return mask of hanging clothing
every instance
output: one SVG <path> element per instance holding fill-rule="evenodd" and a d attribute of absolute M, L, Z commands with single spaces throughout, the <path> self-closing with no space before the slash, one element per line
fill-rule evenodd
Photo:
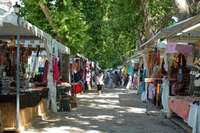
<path fill-rule="evenodd" d="M 147 72 L 148 74 L 147 69 L 144 68 L 143 73 L 143 81 L 141 87 L 142 94 L 141 95 L 141 99 L 142 101 L 146 101 L 147 99 L 147 84 L 144 80 L 147 76 Z"/>
<path fill-rule="evenodd" d="M 128 83 L 126 87 L 127 91 L 128 90 L 132 87 L 132 75 L 129 75 L 128 78 Z"/>
<path fill-rule="evenodd" d="M 45 61 L 44 72 L 42 77 L 42 81 L 46 86 L 47 84 L 48 80 L 47 82 L 48 69 L 48 61 L 47 60 Z"/>
<path fill-rule="evenodd" d="M 97 74 L 96 80 L 96 84 L 99 85 L 104 85 L 104 83 L 103 76 L 104 78 L 103 74 L 99 74 L 98 76 Z"/>
<path fill-rule="evenodd" d="M 131 64 L 129 64 L 128 67 L 128 75 L 132 75 L 133 73 L 133 68 Z"/>
<path fill-rule="evenodd" d="M 52 60 L 53 68 L 53 78 L 54 82 L 57 82 L 59 79 L 59 74 L 60 74 L 58 61 L 57 57 L 53 57 L 53 62 Z"/>
<path fill-rule="evenodd" d="M 153 83 L 150 83 L 148 89 L 149 99 L 152 100 L 155 98 L 156 90 L 156 89 Z"/>
<path fill-rule="evenodd" d="M 132 80 L 133 84 L 133 88 L 136 89 L 138 85 L 138 77 L 136 73 L 135 73 L 133 77 L 133 82 Z"/>
<path fill-rule="evenodd" d="M 162 89 L 162 98 L 161 96 L 162 100 L 163 112 L 167 113 L 168 112 L 169 112 L 168 102 L 169 96 L 169 81 L 168 80 L 164 78 L 163 80 Z"/>
<path fill-rule="evenodd" d="M 190 127 L 191 125 L 192 129 L 192 133 L 200 133 L 200 115 L 199 114 L 200 110 L 200 106 L 196 104 L 192 104 L 190 107 L 190 109 L 187 122 Z"/>

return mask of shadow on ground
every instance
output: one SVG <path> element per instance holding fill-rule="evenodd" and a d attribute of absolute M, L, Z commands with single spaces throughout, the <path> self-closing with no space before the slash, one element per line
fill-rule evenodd
<path fill-rule="evenodd" d="M 42 120 L 38 118 L 34 121 L 32 126 L 25 132 L 32 133 L 76 133 L 182 133 L 183 131 L 174 125 L 168 120 L 163 118 L 158 115 L 146 115 L 146 104 L 141 102 L 138 96 L 134 93 L 128 93 L 130 94 L 125 93 L 124 89 L 106 89 L 102 95 L 98 95 L 94 92 L 85 94 L 78 96 L 78 107 L 71 112 L 67 113 L 50 113 L 48 120 Z M 152 111 L 158 112 L 158 110 L 151 107 Z"/>

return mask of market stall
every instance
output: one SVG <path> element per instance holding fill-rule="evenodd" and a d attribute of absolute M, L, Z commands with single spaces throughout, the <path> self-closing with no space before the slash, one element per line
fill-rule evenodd
<path fill-rule="evenodd" d="M 73 91 L 75 94 L 83 92 L 85 90 L 91 90 L 92 76 L 92 63 L 85 57 L 83 55 L 77 54 L 76 56 L 71 59 L 71 78 L 73 89 Z"/>
<path fill-rule="evenodd" d="M 52 111 L 56 112 L 57 108 L 56 101 L 56 83 L 59 78 L 56 74 L 56 67 L 58 67 L 58 63 L 56 62 L 55 57 L 58 57 L 58 51 L 65 54 L 69 54 L 69 49 L 61 44 L 55 40 L 49 35 L 44 32 L 26 21 L 20 17 L 19 24 L 17 20 L 19 19 L 15 14 L 1 10 L 0 21 L 0 45 L 1 49 L 0 56 L 0 94 L 0 111 L 2 115 L 1 118 L 2 118 L 4 130 L 14 130 L 16 129 L 16 76 L 16 43 L 16 34 L 19 27 L 20 40 L 18 41 L 20 45 L 20 93 L 19 97 L 20 101 L 20 118 L 17 122 L 19 123 L 21 129 L 25 128 L 36 116 L 40 116 L 45 117 L 47 113 L 47 107 L 51 107 Z"/>
<path fill-rule="evenodd" d="M 176 114 L 180 117 L 186 122 L 193 128 L 193 133 L 199 132 L 199 119 L 200 121 L 199 114 L 200 110 L 199 105 L 199 82 L 200 84 L 199 77 L 199 57 L 200 27 L 200 14 L 192 17 L 165 28 L 161 30 L 144 43 L 140 45 L 140 49 L 149 49 L 155 48 L 158 43 L 162 40 L 166 40 L 167 47 L 165 48 L 164 61 L 161 65 L 161 71 L 163 76 L 162 85 L 163 86 L 162 93 L 162 105 L 165 113 L 168 113 L 169 117 L 171 112 Z M 143 54 L 144 69 L 148 70 L 147 71 L 148 77 L 151 72 L 152 74 L 152 70 L 149 71 L 148 67 L 152 68 L 152 63 L 146 63 L 151 61 L 151 58 L 148 58 L 148 51 L 144 51 Z M 145 96 L 149 96 L 148 95 L 147 82 L 145 85 Z M 149 79 L 146 80 L 149 81 Z"/>
<path fill-rule="evenodd" d="M 193 132 L 195 133 L 199 126 L 198 116 L 200 112 L 198 108 L 199 103 L 197 102 L 200 100 L 199 79 L 199 71 L 198 66 L 196 66 L 197 61 L 199 56 L 199 51 L 200 49 L 195 45 L 197 44 L 192 44 L 188 45 L 182 45 L 178 55 L 173 55 L 172 60 L 170 67 L 171 74 L 169 75 L 174 79 L 170 84 L 170 88 L 169 107 L 170 113 L 174 113 L 185 121 L 190 126 L 193 128 Z"/>
<path fill-rule="evenodd" d="M 165 46 L 161 46 L 164 45 L 161 43 L 159 43 L 153 47 L 144 48 L 146 49 L 143 52 L 143 54 L 140 58 L 140 89 L 142 93 L 141 99 L 144 101 L 148 100 L 152 102 L 155 105 L 159 107 L 162 107 L 162 96 L 163 78 L 166 74 L 163 70 L 164 64 L 165 51 L 164 50 Z"/>
<path fill-rule="evenodd" d="M 169 107 L 170 111 L 174 113 L 183 119 L 186 123 L 193 128 L 193 133 L 197 133 L 199 128 L 199 118 L 198 116 L 200 112 L 199 108 L 200 92 L 199 69 L 199 59 L 200 55 L 199 54 L 200 50 L 198 45 L 198 41 L 194 42 L 193 40 L 187 40 L 186 45 L 181 44 L 183 45 L 177 44 L 180 46 L 174 46 L 175 44 L 170 43 L 170 48 L 168 48 L 169 53 L 175 53 L 173 52 L 179 53 L 178 55 L 174 55 L 173 59 L 171 63 L 171 76 L 176 79 L 174 81 L 170 83 L 170 89 L 171 91 L 169 99 Z M 178 40 L 183 43 L 184 41 Z"/>

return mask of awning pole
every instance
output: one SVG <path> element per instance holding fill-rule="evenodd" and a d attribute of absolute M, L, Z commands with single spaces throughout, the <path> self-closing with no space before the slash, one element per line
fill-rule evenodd
<path fill-rule="evenodd" d="M 16 130 L 19 130 L 20 120 L 20 70 L 19 72 L 20 66 L 20 44 L 19 39 L 20 41 L 20 34 L 19 36 L 20 32 L 20 18 L 18 15 L 17 20 L 17 25 L 18 23 L 17 30 L 17 54 L 16 63 L 17 67 L 16 72 L 16 88 L 17 86 L 16 91 Z"/>

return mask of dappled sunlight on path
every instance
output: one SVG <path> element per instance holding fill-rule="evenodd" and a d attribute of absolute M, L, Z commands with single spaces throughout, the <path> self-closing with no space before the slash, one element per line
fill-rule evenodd
<path fill-rule="evenodd" d="M 105 89 L 104 93 L 100 95 L 93 93 L 89 93 L 83 94 L 78 96 L 78 108 L 73 109 L 72 112 L 62 113 L 50 114 L 49 119 L 43 121 L 39 118 L 34 122 L 31 128 L 27 131 L 25 133 L 69 133 L 170 133 L 181 133 L 181 130 L 179 129 L 168 120 L 163 118 L 158 115 L 146 115 L 145 113 L 146 111 L 145 104 L 141 102 L 138 96 L 134 92 L 126 93 L 124 89 Z M 149 109 L 153 112 L 160 112 L 156 109 L 152 107 Z"/>

